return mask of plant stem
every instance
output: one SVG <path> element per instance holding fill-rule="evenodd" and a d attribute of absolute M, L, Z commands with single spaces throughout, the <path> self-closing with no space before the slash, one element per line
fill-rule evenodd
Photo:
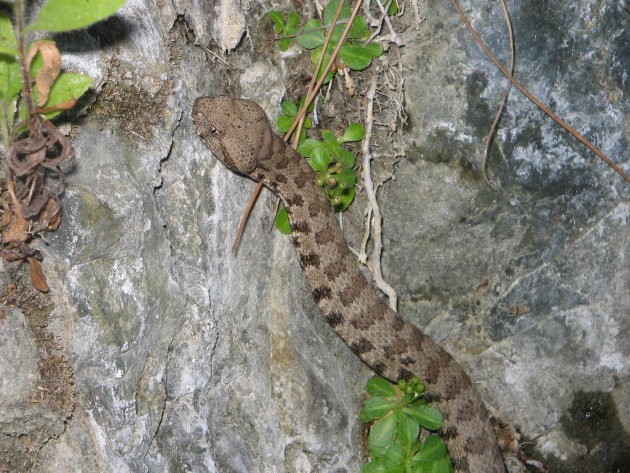
<path fill-rule="evenodd" d="M 18 0 L 15 4 L 16 21 L 18 41 L 18 50 L 21 52 L 20 61 L 22 73 L 23 85 L 22 95 L 25 103 L 28 114 L 27 124 L 31 135 L 35 134 L 36 130 L 36 115 L 34 111 L 32 100 L 32 93 L 30 75 L 30 66 L 26 58 L 25 29 L 25 23 L 24 4 L 23 0 Z"/>
<path fill-rule="evenodd" d="M 2 101 L 2 113 L 3 117 L 0 121 L 0 125 L 2 134 L 2 143 L 3 147 L 2 152 L 5 153 L 8 151 L 10 139 L 9 125 L 8 120 L 9 115 L 8 111 L 9 105 L 6 101 Z"/>

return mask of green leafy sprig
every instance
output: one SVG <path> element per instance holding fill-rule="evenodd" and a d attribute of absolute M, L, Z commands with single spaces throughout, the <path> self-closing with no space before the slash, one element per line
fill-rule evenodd
<path fill-rule="evenodd" d="M 397 387 L 381 377 L 374 377 L 367 382 L 366 389 L 368 396 L 360 413 L 361 422 L 372 423 L 368 437 L 368 449 L 371 460 L 362 468 L 361 473 L 453 473 L 453 468 L 443 440 L 438 435 L 428 435 L 422 442 L 420 438 L 421 428 L 435 431 L 443 424 L 443 416 L 439 410 L 428 405 L 424 397 L 424 385 L 419 382 L 418 378 L 414 378 L 410 381 L 400 380 Z"/>
<path fill-rule="evenodd" d="M 329 130 L 325 129 L 321 131 L 322 140 L 318 140 L 301 136 L 301 143 L 297 150 L 300 155 L 308 159 L 309 165 L 316 173 L 316 184 L 323 189 L 326 193 L 333 208 L 338 212 L 345 211 L 355 198 L 355 186 L 357 178 L 354 168 L 356 158 L 351 152 L 342 148 L 343 143 L 361 141 L 365 135 L 365 128 L 360 123 L 353 123 L 347 127 L 342 136 L 338 138 Z M 283 102 L 282 109 L 285 115 L 280 116 L 276 123 L 279 130 L 283 132 L 289 129 L 297 112 L 297 105 L 290 102 Z M 289 234 L 291 229 L 286 208 L 282 206 L 275 218 L 275 225 L 283 234 Z M 306 129 L 311 127 L 310 119 L 306 118 L 304 125 Z"/>
<path fill-rule="evenodd" d="M 288 101 L 282 101 L 281 107 L 283 114 L 277 119 L 276 124 L 277 127 L 280 132 L 285 133 L 289 131 L 295 120 L 299 109 L 303 107 L 306 97 L 302 96 L 300 100 L 299 106 L 292 102 Z M 312 120 L 306 116 L 304 122 L 300 136 L 300 144 L 306 139 L 306 131 L 312 127 Z M 312 112 L 316 102 L 312 102 L 308 107 L 307 112 Z"/>
<path fill-rule="evenodd" d="M 309 164 L 315 172 L 317 177 L 316 182 L 327 194 L 331 203 L 336 211 L 340 212 L 346 209 L 355 198 L 355 186 L 357 178 L 354 168 L 356 158 L 351 152 L 341 147 L 342 143 L 360 141 L 365 135 L 365 130 L 362 124 L 352 123 L 339 139 L 329 130 L 325 129 L 321 131 L 322 140 L 306 139 L 298 148 L 298 152 L 308 159 Z"/>
<path fill-rule="evenodd" d="M 325 7 L 322 19 L 315 18 L 307 20 L 304 25 L 298 28 L 301 18 L 294 12 L 288 14 L 286 21 L 281 12 L 271 11 L 267 15 L 274 25 L 274 29 L 281 37 L 278 44 L 281 51 L 288 50 L 293 36 L 300 46 L 311 51 L 311 61 L 316 65 L 321 55 L 325 54 L 325 58 L 317 75 L 318 79 L 329 63 L 332 52 L 340 40 L 345 24 L 351 15 L 351 8 L 344 0 L 338 23 L 334 27 L 329 45 L 324 53 L 325 31 L 331 24 L 335 12 L 341 0 L 331 0 Z M 353 21 L 347 39 L 340 49 L 339 58 L 343 64 L 353 70 L 362 70 L 368 67 L 374 58 L 379 57 L 382 53 L 382 47 L 377 43 L 369 42 L 363 43 L 370 35 L 370 30 L 366 19 L 361 16 L 356 16 Z M 328 83 L 336 73 L 332 69 L 327 75 L 324 83 Z"/>

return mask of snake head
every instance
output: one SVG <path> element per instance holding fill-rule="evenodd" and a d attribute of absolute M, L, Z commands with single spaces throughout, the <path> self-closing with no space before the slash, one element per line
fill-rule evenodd
<path fill-rule="evenodd" d="M 193 108 L 192 117 L 197 132 L 203 141 L 220 160 L 232 169 L 243 174 L 249 174 L 255 170 L 270 138 L 271 130 L 265 113 L 259 105 L 252 101 L 237 99 L 227 96 L 201 97 L 196 100 Z"/>

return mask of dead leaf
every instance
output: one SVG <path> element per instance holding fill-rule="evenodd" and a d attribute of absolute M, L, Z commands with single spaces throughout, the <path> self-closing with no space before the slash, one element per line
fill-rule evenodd
<path fill-rule="evenodd" d="M 41 259 L 41 253 L 37 250 L 30 248 L 26 242 L 14 241 L 4 242 L 4 247 L 0 253 L 0 254 L 5 260 L 9 262 L 22 261 L 29 257 L 33 257 Z"/>
<path fill-rule="evenodd" d="M 31 267 L 31 279 L 34 287 L 38 290 L 42 292 L 48 292 L 49 290 L 46 279 L 40 264 L 36 259 L 32 257 L 28 257 L 27 260 Z"/>
<path fill-rule="evenodd" d="M 3 241 L 5 245 L 12 242 L 24 242 L 28 241 L 30 237 L 29 233 L 29 222 L 24 217 L 21 211 L 21 207 L 18 199 L 15 193 L 14 183 L 9 180 L 7 188 L 10 198 L 10 206 L 8 207 L 11 211 L 12 217 L 11 215 L 7 225 L 5 225 L 5 219 L 3 215 Z"/>
<path fill-rule="evenodd" d="M 54 230 L 60 225 L 61 221 L 61 213 L 58 212 L 49 223 L 47 229 L 51 231 Z"/>
<path fill-rule="evenodd" d="M 32 218 L 32 232 L 37 233 L 49 229 L 52 224 L 54 229 L 58 224 L 52 223 L 57 220 L 60 214 L 61 205 L 58 197 L 53 195 L 49 195 L 45 205 L 42 206 L 36 215 L 37 218 Z"/>
<path fill-rule="evenodd" d="M 43 137 L 39 136 L 37 137 L 30 137 L 26 139 L 12 143 L 7 153 L 7 162 L 10 168 L 15 174 L 16 177 L 21 177 L 29 174 L 35 167 L 46 159 L 46 141 Z M 33 150 L 33 142 L 39 145 L 39 148 Z"/>
<path fill-rule="evenodd" d="M 38 52 L 43 59 L 43 66 L 38 72 L 35 81 L 35 85 L 38 92 L 38 106 L 42 107 L 46 104 L 50 90 L 52 85 L 59 75 L 61 68 L 61 60 L 60 53 L 54 42 L 44 40 L 33 43 L 27 55 L 26 60 L 29 65 Z"/>

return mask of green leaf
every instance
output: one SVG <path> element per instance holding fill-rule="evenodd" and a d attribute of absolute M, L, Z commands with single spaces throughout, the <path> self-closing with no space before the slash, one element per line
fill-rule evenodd
<path fill-rule="evenodd" d="M 370 462 L 364 465 L 360 471 L 360 473 L 385 473 L 385 466 L 381 463 L 383 462 L 370 461 Z"/>
<path fill-rule="evenodd" d="M 329 47 L 329 49 L 331 53 L 334 48 L 339 42 L 343 34 L 344 28 L 345 30 L 345 25 L 344 25 L 338 24 L 340 25 L 336 25 L 333 29 L 333 33 L 331 34 L 331 38 Z"/>
<path fill-rule="evenodd" d="M 332 163 L 332 159 L 327 149 L 323 146 L 320 146 L 313 149 L 309 162 L 311 168 L 316 171 L 325 171 L 329 168 L 327 167 Z"/>
<path fill-rule="evenodd" d="M 411 445 L 409 447 L 408 451 L 408 455 L 410 455 L 412 456 L 419 452 L 422 446 L 422 444 L 419 439 Z"/>
<path fill-rule="evenodd" d="M 297 150 L 299 154 L 305 157 L 310 157 L 315 148 L 324 146 L 322 142 L 316 139 L 308 138 L 299 146 Z"/>
<path fill-rule="evenodd" d="M 28 27 L 28 30 L 42 30 L 59 32 L 72 30 L 82 28 L 102 20 L 108 17 L 114 13 L 124 4 L 126 0 L 48 0 L 40 10 L 38 15 L 34 22 Z"/>
<path fill-rule="evenodd" d="M 71 73 L 61 73 L 51 87 L 47 101 L 44 107 L 49 108 L 63 103 L 73 98 L 77 99 L 85 93 L 91 85 L 93 81 L 90 77 L 79 74 Z M 44 118 L 51 119 L 59 114 L 64 110 L 58 110 L 43 114 Z"/>
<path fill-rule="evenodd" d="M 365 388 L 366 392 L 372 396 L 378 396 L 384 398 L 391 398 L 396 396 L 396 392 L 394 388 L 389 381 L 381 377 L 375 376 L 370 379 L 367 383 Z"/>
<path fill-rule="evenodd" d="M 288 16 L 286 26 L 287 24 L 287 31 L 290 30 L 294 30 L 297 25 L 298 25 L 300 21 L 300 17 L 295 11 L 291 11 Z"/>
<path fill-rule="evenodd" d="M 7 102 L 11 102 L 18 94 L 22 87 L 21 71 L 19 63 L 12 52 L 5 54 L 0 50 L 0 98 Z M 8 51 L 14 50 L 17 46 L 16 39 L 11 21 L 8 15 L 5 11 L 0 11 L 0 45 Z"/>
<path fill-rule="evenodd" d="M 330 176 L 327 172 L 316 172 L 316 179 L 315 184 L 319 187 L 324 187 L 326 183 Z"/>
<path fill-rule="evenodd" d="M 308 114 L 309 113 L 313 111 L 318 100 L 317 98 L 313 100 L 312 100 L 307 109 Z M 303 107 L 306 100 L 306 95 L 302 95 L 300 99 L 300 103 L 299 107 L 300 109 Z"/>
<path fill-rule="evenodd" d="M 278 46 L 281 51 L 287 51 L 289 48 L 291 44 L 291 39 L 287 38 L 286 38 L 278 41 Z"/>
<path fill-rule="evenodd" d="M 330 0 L 324 9 L 324 13 L 323 17 L 324 21 L 324 24 L 329 25 L 333 19 L 338 6 L 340 0 Z M 342 19 L 349 18 L 351 14 L 351 9 L 348 4 L 344 1 L 341 12 L 338 19 Z"/>
<path fill-rule="evenodd" d="M 296 26 L 297 25 L 287 24 L 283 30 L 283 35 L 286 36 L 294 36 L 297 34 L 298 30 Z M 289 39 L 291 38 L 287 38 L 285 39 Z"/>
<path fill-rule="evenodd" d="M 424 468 L 427 473 L 450 473 L 453 471 L 451 463 L 448 458 L 443 458 L 430 463 Z"/>
<path fill-rule="evenodd" d="M 339 140 L 341 143 L 348 142 L 354 142 L 359 141 L 363 139 L 365 135 L 365 130 L 362 124 L 358 123 L 353 123 L 348 126 L 345 131 L 343 135 Z"/>
<path fill-rule="evenodd" d="M 294 117 L 283 115 L 282 115 L 277 119 L 276 124 L 277 127 L 280 132 L 285 133 L 290 129 L 294 121 Z"/>
<path fill-rule="evenodd" d="M 338 144 L 336 136 L 329 130 L 324 128 L 321 132 L 321 134 L 322 138 L 326 144 Z"/>
<path fill-rule="evenodd" d="M 404 465 L 405 459 L 405 450 L 401 444 L 394 442 L 386 448 L 384 465 L 389 468 Z"/>
<path fill-rule="evenodd" d="M 281 233 L 286 234 L 291 234 L 291 228 L 288 216 L 288 210 L 282 205 L 278 212 L 274 221 L 275 226 Z"/>
<path fill-rule="evenodd" d="M 306 49 L 314 49 L 323 45 L 324 43 L 325 35 L 323 30 L 319 29 L 322 25 L 321 21 L 317 19 L 310 20 L 298 30 L 299 34 L 296 39 L 299 44 Z M 310 31 L 308 30 L 318 29 L 314 31 Z M 302 32 L 309 31 L 306 33 Z"/>
<path fill-rule="evenodd" d="M 293 102 L 287 101 L 283 101 L 281 104 L 281 108 L 283 113 L 288 116 L 293 117 L 297 114 L 297 106 Z"/>
<path fill-rule="evenodd" d="M 416 462 L 412 464 L 411 471 L 413 473 L 427 473 L 427 469 L 426 469 L 428 464 L 427 462 L 419 461 L 421 462 Z"/>
<path fill-rule="evenodd" d="M 365 18 L 361 16 L 356 16 L 348 33 L 348 38 L 353 39 L 361 39 L 366 38 L 370 36 L 370 30 L 367 22 Z"/>
<path fill-rule="evenodd" d="M 2 55 L 17 56 L 21 56 L 20 52 L 16 49 L 0 46 L 0 54 Z"/>
<path fill-rule="evenodd" d="M 267 14 L 267 15 L 274 25 L 274 31 L 278 34 L 279 34 L 283 31 L 284 27 L 284 18 L 282 14 L 280 12 L 271 10 Z"/>
<path fill-rule="evenodd" d="M 403 445 L 410 446 L 418 440 L 420 430 L 420 426 L 418 422 L 413 418 L 411 416 L 405 415 L 402 419 L 398 426 L 398 437 Z"/>
<path fill-rule="evenodd" d="M 386 455 L 387 447 L 379 447 L 372 445 L 368 447 L 368 449 L 370 457 L 378 463 L 383 464 L 386 457 Z"/>
<path fill-rule="evenodd" d="M 393 0 L 388 10 L 387 14 L 390 16 L 396 15 L 398 13 L 399 9 L 398 1 L 397 0 Z"/>
<path fill-rule="evenodd" d="M 370 55 L 374 58 L 379 57 L 382 55 L 383 51 L 382 46 L 378 43 L 371 42 L 363 46 Z"/>
<path fill-rule="evenodd" d="M 354 199 L 355 197 L 355 190 L 353 186 L 352 188 L 348 189 L 343 189 L 339 188 L 332 190 L 329 194 L 329 198 L 333 207 L 336 212 L 341 212 L 347 209 Z"/>
<path fill-rule="evenodd" d="M 380 397 L 371 397 L 365 401 L 359 415 L 361 421 L 366 423 L 384 416 L 397 406 L 395 404 Z"/>
<path fill-rule="evenodd" d="M 373 58 L 370 52 L 365 47 L 357 45 L 344 44 L 339 51 L 339 58 L 352 70 L 362 70 L 368 67 L 371 63 Z"/>
<path fill-rule="evenodd" d="M 321 77 L 323 72 L 326 68 L 331 59 L 331 54 L 332 53 L 328 52 L 325 57 L 317 74 L 318 81 Z M 318 62 L 323 48 L 320 47 L 313 50 L 311 54 L 311 61 L 315 66 Z M 327 84 L 333 78 L 335 73 L 332 70 L 327 73 L 325 81 L 322 83 Z"/>
<path fill-rule="evenodd" d="M 426 405 L 415 405 L 412 407 L 406 407 L 402 409 L 404 413 L 408 414 L 418 421 L 420 425 L 430 430 L 437 430 L 442 424 L 444 419 L 442 413 L 436 408 Z"/>
<path fill-rule="evenodd" d="M 368 446 L 372 445 L 378 447 L 387 447 L 393 440 L 397 431 L 397 420 L 395 416 L 391 415 L 378 421 L 371 427 L 369 436 L 368 437 Z"/>
<path fill-rule="evenodd" d="M 298 140 L 298 145 L 302 143 L 306 140 L 306 132 L 304 128 L 303 128 L 300 134 L 299 141 Z"/>
<path fill-rule="evenodd" d="M 15 34 L 11 20 L 7 12 L 0 9 L 0 46 L 12 49 L 17 51 L 17 43 Z"/>
<path fill-rule="evenodd" d="M 356 159 L 354 155 L 350 152 L 346 150 L 340 148 L 338 153 L 336 153 L 335 159 L 346 168 L 351 169 L 354 167 Z"/>
<path fill-rule="evenodd" d="M 420 451 L 416 457 L 423 460 L 431 461 L 438 460 L 445 457 L 447 453 L 447 450 L 443 439 L 436 435 L 430 435 L 426 437 Z"/>
<path fill-rule="evenodd" d="M 336 141 L 336 136 L 334 141 L 331 141 L 327 139 L 325 139 L 324 144 L 325 142 L 325 146 L 331 154 L 337 160 L 342 151 L 340 144 Z"/>
<path fill-rule="evenodd" d="M 353 187 L 356 183 L 357 177 L 355 172 L 351 169 L 345 169 L 333 175 L 336 181 L 338 186 L 343 189 L 349 189 Z"/>

